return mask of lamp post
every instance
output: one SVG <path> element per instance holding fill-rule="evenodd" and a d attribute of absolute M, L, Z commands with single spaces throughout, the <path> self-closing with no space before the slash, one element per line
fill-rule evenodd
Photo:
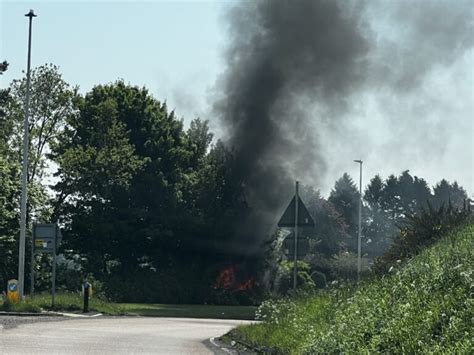
<path fill-rule="evenodd" d="M 26 230 L 27 186 L 28 164 L 28 149 L 29 145 L 28 130 L 29 130 L 28 123 L 30 96 L 30 76 L 31 54 L 32 21 L 32 18 L 38 16 L 31 10 L 24 16 L 29 17 L 28 57 L 27 62 L 27 78 L 26 87 L 25 110 L 24 129 L 23 152 L 22 177 L 21 203 L 20 220 L 19 260 L 18 269 L 18 282 L 20 298 L 24 299 L 24 275 Z"/>
<path fill-rule="evenodd" d="M 355 160 L 353 161 L 360 164 L 360 174 L 359 195 L 360 193 L 359 199 L 358 220 L 358 250 L 357 269 L 357 279 L 358 283 L 360 281 L 361 263 L 361 220 L 362 198 L 362 165 L 363 161 L 361 160 Z"/>

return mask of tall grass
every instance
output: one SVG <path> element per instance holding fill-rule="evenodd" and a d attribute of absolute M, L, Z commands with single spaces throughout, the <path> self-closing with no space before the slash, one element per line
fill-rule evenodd
<path fill-rule="evenodd" d="M 470 225 L 446 235 L 435 245 L 404 263 L 393 265 L 389 274 L 381 278 L 361 283 L 357 288 L 341 286 L 316 296 L 297 300 L 283 300 L 265 303 L 261 306 L 259 316 L 263 323 L 239 328 L 232 335 L 269 353 L 295 354 L 308 353 L 312 354 L 343 353 L 351 354 L 364 353 L 471 353 L 474 346 L 472 324 L 474 317 L 474 261 L 473 257 L 474 243 L 474 226 Z"/>
<path fill-rule="evenodd" d="M 0 311 L 8 312 L 39 313 L 42 309 L 36 305 L 30 302 L 14 303 L 8 302 L 10 301 L 5 300 L 4 302 L 0 304 Z"/>
<path fill-rule="evenodd" d="M 52 296 L 48 293 L 43 293 L 36 295 L 32 298 L 28 296 L 26 297 L 25 302 L 18 304 L 13 304 L 6 302 L 0 305 L 0 309 L 6 311 L 33 312 L 40 312 L 41 310 L 70 312 L 81 312 L 83 308 L 83 299 L 80 293 L 76 292 L 62 292 L 55 295 L 54 307 L 52 304 Z M 119 304 L 109 302 L 100 297 L 91 297 L 89 301 L 89 310 L 93 312 L 99 312 L 108 314 L 121 315 L 126 313 L 124 306 Z"/>

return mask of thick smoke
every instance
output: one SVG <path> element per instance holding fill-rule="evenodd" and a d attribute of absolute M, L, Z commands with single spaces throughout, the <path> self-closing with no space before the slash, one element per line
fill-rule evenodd
<path fill-rule="evenodd" d="M 346 107 L 345 95 L 356 87 L 364 79 L 365 67 L 364 57 L 369 49 L 366 41 L 359 31 L 358 8 L 342 9 L 336 1 L 295 1 L 274 0 L 270 1 L 246 2 L 230 11 L 230 47 L 227 54 L 228 68 L 222 85 L 223 97 L 218 106 L 224 126 L 228 135 L 228 145 L 233 148 L 237 161 L 237 169 L 247 189 L 247 197 L 253 210 L 259 212 L 254 217 L 258 222 L 249 225 L 252 234 L 261 233 L 273 222 L 291 195 L 294 176 L 305 176 L 310 172 L 317 179 L 318 170 L 325 170 L 325 161 L 320 152 L 318 142 L 313 139 L 313 118 L 307 117 L 304 107 L 311 101 L 320 102 L 322 111 L 338 112 Z"/>
<path fill-rule="evenodd" d="M 370 3 L 365 15 L 370 23 L 374 36 L 371 42 L 371 79 L 370 84 L 374 86 L 390 86 L 395 91 L 405 92 L 417 89 L 431 72 L 437 68 L 449 66 L 474 45 L 473 23 L 474 17 L 474 7 L 472 0 L 420 0 L 406 1 L 379 1 Z"/>
<path fill-rule="evenodd" d="M 321 0 L 265 0 L 243 2 L 228 12 L 229 28 L 229 45 L 226 58 L 227 68 L 219 84 L 221 98 L 216 105 L 226 137 L 226 144 L 234 150 L 241 179 L 245 183 L 249 203 L 255 212 L 251 221 L 247 221 L 243 233 L 250 238 L 263 237 L 276 222 L 291 195 L 295 178 L 317 185 L 331 166 L 337 165 L 334 150 L 343 144 L 346 154 L 345 161 L 355 158 L 348 155 L 356 153 L 370 154 L 359 147 L 375 138 L 367 135 L 367 142 L 362 142 L 351 136 L 351 116 L 363 116 L 368 96 L 372 97 L 372 106 L 377 106 L 377 115 L 398 118 L 397 127 L 388 126 L 397 138 L 413 130 L 413 117 L 429 117 L 436 108 L 418 91 L 432 71 L 450 65 L 472 47 L 472 8 L 467 1 L 406 1 L 380 2 Z M 426 136 L 438 134 L 437 128 L 427 125 L 422 133 Z M 404 114 L 405 121 L 394 112 L 399 110 Z M 389 141 L 394 138 L 388 134 L 385 138 Z M 412 159 L 406 151 L 405 159 Z M 417 154 L 412 144 L 411 153 Z M 372 127 L 365 127 L 368 133 Z"/>

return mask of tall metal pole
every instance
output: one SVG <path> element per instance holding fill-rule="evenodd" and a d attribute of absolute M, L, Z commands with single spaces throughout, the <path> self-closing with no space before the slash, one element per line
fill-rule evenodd
<path fill-rule="evenodd" d="M 299 183 L 300 182 L 296 181 L 295 190 L 295 220 L 294 247 L 294 258 L 293 279 L 293 288 L 296 292 L 297 282 L 297 263 L 298 241 L 298 213 L 299 191 Z"/>
<path fill-rule="evenodd" d="M 360 164 L 360 175 L 359 194 L 360 194 L 359 198 L 358 219 L 358 251 L 357 270 L 357 278 L 358 282 L 360 281 L 361 265 L 361 220 L 362 198 L 362 165 L 363 161 L 361 160 L 354 160 L 354 162 L 356 162 Z"/>
<path fill-rule="evenodd" d="M 27 75 L 26 90 L 25 109 L 24 130 L 23 153 L 22 180 L 20 223 L 19 257 L 18 274 L 19 293 L 22 301 L 24 297 L 24 279 L 25 249 L 26 231 L 27 185 L 28 163 L 28 153 L 29 139 L 28 134 L 29 126 L 28 128 L 29 120 L 28 118 L 29 114 L 30 92 L 30 77 L 31 55 L 32 20 L 36 16 L 32 9 L 24 16 L 29 17 L 28 57 L 27 62 Z"/>

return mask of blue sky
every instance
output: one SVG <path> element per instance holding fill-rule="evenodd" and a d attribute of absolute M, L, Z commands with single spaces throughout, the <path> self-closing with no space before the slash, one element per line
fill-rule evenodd
<path fill-rule="evenodd" d="M 72 85 L 79 85 L 83 94 L 97 84 L 109 83 L 121 78 L 134 85 L 146 86 L 157 99 L 166 100 L 170 108 L 187 122 L 198 116 L 210 120 L 211 129 L 219 133 L 219 125 L 211 110 L 215 94 L 215 84 L 225 67 L 224 53 L 228 43 L 225 11 L 234 1 L 103 1 L 0 1 L 0 60 L 6 59 L 10 64 L 9 70 L 0 79 L 0 87 L 7 87 L 13 78 L 19 78 L 26 67 L 28 20 L 24 15 L 31 7 L 38 14 L 33 27 L 32 67 L 51 62 L 59 66 L 65 80 Z M 329 164 L 323 178 L 317 181 L 303 181 L 321 189 L 326 196 L 336 179 L 346 171 L 358 181 L 358 167 L 352 160 L 361 158 L 364 162 L 364 185 L 378 172 L 384 178 L 393 173 L 398 174 L 407 169 L 414 175 L 425 178 L 431 186 L 441 179 L 456 180 L 467 189 L 471 196 L 474 192 L 474 70 L 474 51 L 472 47 L 446 63 L 441 60 L 430 69 L 413 95 L 404 94 L 394 97 L 373 87 L 357 95 L 346 127 L 335 135 L 321 125 L 315 128 L 315 135 L 319 134 Z M 419 45 L 415 37 L 411 45 L 403 42 L 406 38 L 398 37 L 404 28 L 403 19 L 410 17 L 409 7 L 399 7 L 409 12 L 400 16 L 401 20 L 387 15 L 387 2 L 375 2 L 380 7 L 372 17 L 370 25 L 376 36 L 407 50 L 402 58 L 410 58 Z M 420 110 L 427 118 L 420 122 Z M 380 63 L 387 59 L 382 51 Z M 399 70 L 407 63 L 400 63 Z M 406 144 L 399 145 L 401 138 Z"/>
<path fill-rule="evenodd" d="M 171 108 L 177 108 L 177 114 L 189 120 L 194 116 L 205 114 L 207 103 L 206 93 L 213 84 L 222 68 L 221 60 L 225 38 L 223 28 L 222 14 L 227 3 L 212 1 L 163 1 L 125 2 L 97 1 L 93 2 L 77 1 L 2 1 L 0 6 L 1 18 L 1 57 L 11 63 L 8 72 L 0 78 L 2 87 L 7 86 L 12 79 L 18 78 L 26 67 L 28 20 L 24 15 L 31 7 L 38 16 L 33 21 L 32 67 L 48 63 L 58 64 L 66 81 L 73 85 L 79 85 L 82 92 L 90 90 L 94 85 L 111 82 L 120 78 L 135 85 L 146 86 L 159 100 L 167 100 Z"/>

